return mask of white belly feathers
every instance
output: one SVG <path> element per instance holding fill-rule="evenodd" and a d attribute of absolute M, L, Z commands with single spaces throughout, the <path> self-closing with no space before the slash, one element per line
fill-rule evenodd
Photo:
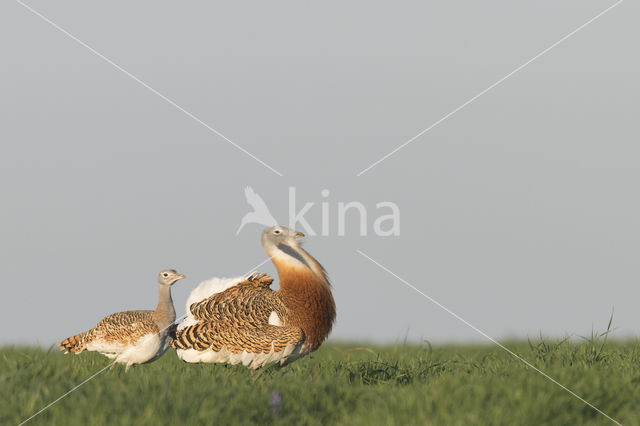
<path fill-rule="evenodd" d="M 191 363 L 228 363 L 233 365 L 241 363 L 245 366 L 252 369 L 256 369 L 273 362 L 278 362 L 282 363 L 290 357 L 294 358 L 299 354 L 301 344 L 296 347 L 292 345 L 287 345 L 283 351 L 276 352 L 272 349 L 269 353 L 252 353 L 244 351 L 236 354 L 230 352 L 224 348 L 216 352 L 211 349 L 201 351 L 193 349 L 176 349 L 178 357 L 184 361 Z"/>

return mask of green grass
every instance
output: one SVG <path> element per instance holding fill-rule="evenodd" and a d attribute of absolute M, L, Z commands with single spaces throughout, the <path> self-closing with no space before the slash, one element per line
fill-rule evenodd
<path fill-rule="evenodd" d="M 282 369 L 267 368 L 253 378 L 248 370 L 239 366 L 185 364 L 171 351 L 153 364 L 135 366 L 126 374 L 121 366 L 107 370 L 32 420 L 29 424 L 65 425 L 106 424 L 156 425 L 161 424 L 309 424 L 382 425 L 425 424 L 441 425 L 494 424 L 612 424 L 607 419 L 496 346 L 482 345 L 454 346 L 406 345 L 360 348 L 353 345 L 328 343 L 315 353 Z M 557 341 L 511 342 L 507 346 L 623 424 L 640 424 L 640 342 L 605 342 L 594 338 L 581 342 Z M 108 364 L 109 360 L 97 354 L 65 355 L 55 349 L 7 347 L 0 349 L 0 424 L 17 424 Z M 272 403 L 280 395 L 281 404 Z"/>

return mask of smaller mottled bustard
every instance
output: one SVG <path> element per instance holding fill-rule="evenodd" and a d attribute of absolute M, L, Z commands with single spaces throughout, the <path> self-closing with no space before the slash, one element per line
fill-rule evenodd
<path fill-rule="evenodd" d="M 175 331 L 174 321 L 176 317 L 171 294 L 171 286 L 177 281 L 186 277 L 170 269 L 161 271 L 158 276 L 159 292 L 159 301 L 155 311 L 148 310 L 125 311 L 112 314 L 103 319 L 92 329 L 83 333 L 67 338 L 58 345 L 65 353 L 72 352 L 78 354 L 85 350 L 98 352 L 110 358 L 115 359 L 114 363 L 126 364 L 127 372 L 131 365 L 153 361 L 161 356 L 169 347 L 171 336 Z"/>

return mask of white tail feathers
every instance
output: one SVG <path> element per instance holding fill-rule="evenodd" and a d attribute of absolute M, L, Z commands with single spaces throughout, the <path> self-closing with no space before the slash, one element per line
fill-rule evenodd
<path fill-rule="evenodd" d="M 215 294 L 223 291 L 247 279 L 248 276 L 239 276 L 241 277 L 225 278 L 219 278 L 215 277 L 202 282 L 193 290 L 191 292 L 187 300 L 186 307 L 186 318 L 176 327 L 180 330 L 186 327 L 198 323 L 193 317 L 190 308 L 192 304 L 206 299 Z"/>

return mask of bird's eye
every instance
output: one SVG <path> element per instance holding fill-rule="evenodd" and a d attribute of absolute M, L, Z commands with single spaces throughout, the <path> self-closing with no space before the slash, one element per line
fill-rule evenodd
<path fill-rule="evenodd" d="M 168 277 L 168 274 L 166 273 L 163 274 L 164 277 Z"/>
<path fill-rule="evenodd" d="M 275 231 L 274 229 L 274 234 L 278 235 L 279 233 L 280 235 L 281 231 L 276 229 Z"/>

